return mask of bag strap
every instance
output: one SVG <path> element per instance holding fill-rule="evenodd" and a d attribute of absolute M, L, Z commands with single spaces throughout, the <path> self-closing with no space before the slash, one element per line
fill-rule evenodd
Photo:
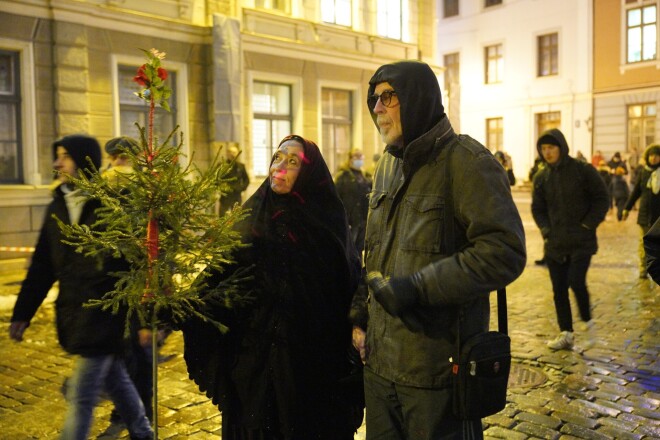
<path fill-rule="evenodd" d="M 442 247 L 445 255 L 452 255 L 456 249 L 456 242 L 454 218 L 453 197 L 451 176 L 450 169 L 450 155 L 454 148 L 458 134 L 455 137 L 447 147 L 447 153 L 445 159 L 445 205 L 443 223 L 443 238 Z M 498 318 L 498 331 L 504 334 L 508 333 L 507 303 L 506 300 L 506 287 L 497 290 Z M 463 308 L 461 306 L 458 317 L 456 325 L 457 342 L 456 363 L 459 359 L 460 347 L 460 323 L 463 317 Z"/>

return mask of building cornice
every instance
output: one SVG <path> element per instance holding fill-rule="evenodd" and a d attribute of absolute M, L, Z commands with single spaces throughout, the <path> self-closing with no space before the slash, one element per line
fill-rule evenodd
<path fill-rule="evenodd" d="M 212 44 L 211 28 L 206 26 L 198 26 L 185 21 L 122 8 L 110 5 L 99 5 L 84 1 L 70 0 L 23 0 L 19 1 L 9 0 L 1 0 L 0 5 L 0 12 L 78 24 L 93 27 L 135 34 L 148 34 L 167 39 L 196 44 Z"/>

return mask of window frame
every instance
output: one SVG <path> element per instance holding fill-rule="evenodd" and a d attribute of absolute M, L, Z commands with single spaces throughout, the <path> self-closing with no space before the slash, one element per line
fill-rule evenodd
<path fill-rule="evenodd" d="M 561 110 L 549 110 L 551 111 L 534 112 L 534 121 L 536 133 L 536 139 L 538 139 L 542 133 L 550 129 L 554 128 L 561 129 Z M 541 119 L 548 117 L 543 122 Z M 558 116 L 553 118 L 552 116 Z"/>
<path fill-rule="evenodd" d="M 460 52 L 451 52 L 443 55 L 443 65 L 445 68 L 443 85 L 444 83 L 444 90 L 447 94 L 447 96 L 451 96 L 452 88 L 452 84 L 460 84 Z"/>
<path fill-rule="evenodd" d="M 251 84 L 252 92 L 250 95 L 250 99 L 252 110 L 251 114 L 252 126 L 252 148 L 253 158 L 251 170 L 253 175 L 258 178 L 265 178 L 269 173 L 267 164 L 264 169 L 265 173 L 258 173 L 255 167 L 257 161 L 254 142 L 254 120 L 263 120 L 268 121 L 272 128 L 273 122 L 278 121 L 288 122 L 291 134 L 293 133 L 292 126 L 293 128 L 293 94 L 292 85 L 273 81 L 254 80 Z M 288 87 L 288 114 L 259 113 L 255 111 L 252 104 L 254 101 L 254 88 L 255 83 L 267 84 L 273 86 Z M 265 158 L 268 165 L 270 155 L 271 159 L 277 148 L 277 138 L 271 138 L 271 144 L 266 146 L 266 149 L 270 148 Z"/>
<path fill-rule="evenodd" d="M 655 134 L 656 130 L 656 124 L 658 113 L 658 106 L 656 102 L 651 101 L 649 102 L 645 102 L 629 104 L 626 107 L 626 139 L 629 152 L 634 151 L 636 147 L 638 152 L 642 153 L 649 144 L 656 142 L 656 138 Z M 641 121 L 642 130 L 639 136 L 635 136 L 640 139 L 634 140 L 632 132 L 632 125 L 634 121 Z M 631 118 L 630 114 L 632 107 L 641 107 L 642 112 L 642 116 Z M 644 108 L 648 106 L 654 107 L 655 114 L 647 116 L 644 116 Z M 648 122 L 652 122 L 648 128 L 646 130 Z M 650 134 L 650 140 L 648 140 L 648 134 Z"/>
<path fill-rule="evenodd" d="M 486 134 L 486 141 L 485 146 L 493 153 L 497 151 L 503 151 L 504 144 L 503 140 L 504 130 L 504 118 L 501 116 L 486 118 L 485 122 Z M 496 122 L 495 127 L 490 126 L 492 122 Z M 494 146 L 492 142 L 491 142 L 494 137 Z"/>
<path fill-rule="evenodd" d="M 409 6 L 408 0 L 387 0 L 387 3 L 383 3 L 379 0 L 375 15 L 376 34 L 381 37 L 406 42 L 409 36 L 409 27 L 408 25 L 410 17 Z M 389 24 L 385 27 L 381 27 L 381 18 L 384 13 L 388 18 L 390 14 L 389 10 L 390 2 L 398 2 L 399 12 L 396 32 L 391 32 L 392 30 L 387 19 L 385 22 Z"/>
<path fill-rule="evenodd" d="M 176 114 L 174 120 L 174 126 L 178 125 L 180 133 L 183 137 L 182 154 L 184 156 L 179 159 L 182 166 L 186 166 L 190 161 L 192 151 L 189 133 L 188 102 L 188 82 L 187 65 L 184 63 L 164 59 L 161 66 L 170 72 L 176 72 L 176 84 L 169 84 L 173 91 L 177 105 Z M 112 54 L 111 57 L 112 75 L 113 111 L 113 136 L 121 136 L 121 105 L 119 97 L 119 66 L 134 66 L 136 71 L 144 62 L 143 58 L 128 55 Z M 136 92 L 139 88 L 136 82 Z"/>
<path fill-rule="evenodd" d="M 353 24 L 353 0 L 321 0 L 319 4 L 320 8 L 320 21 L 323 23 L 352 28 Z M 337 19 L 337 9 L 338 11 L 337 3 L 339 2 L 344 3 L 348 2 L 348 23 L 339 23 Z M 324 19 L 324 4 L 327 2 L 333 4 L 333 15 L 334 19 L 331 21 Z"/>
<path fill-rule="evenodd" d="M 356 95 L 355 90 L 344 87 L 331 86 L 327 85 L 320 85 L 319 100 L 321 124 L 320 138 L 322 141 L 320 147 L 329 169 L 333 175 L 345 160 L 349 151 L 355 145 L 355 136 L 356 131 L 355 127 L 356 117 Z M 323 92 L 325 91 L 340 92 L 348 94 L 349 101 L 348 108 L 349 113 L 348 118 L 348 122 L 338 118 L 326 118 L 323 112 Z M 348 145 L 338 151 L 337 145 L 329 146 L 325 145 L 326 135 L 326 126 L 338 127 L 339 126 L 348 127 Z"/>
<path fill-rule="evenodd" d="M 483 7 L 484 9 L 492 7 L 501 5 L 503 4 L 503 0 L 484 0 L 483 5 Z"/>
<path fill-rule="evenodd" d="M 504 72 L 504 47 L 503 43 L 496 43 L 484 46 L 484 84 L 490 85 L 495 84 L 499 84 L 503 82 Z M 496 77 L 492 78 L 490 67 L 493 60 L 496 67 L 494 71 Z M 497 48 L 496 56 L 492 57 L 489 54 L 489 48 Z"/>
<path fill-rule="evenodd" d="M 627 66 L 632 66 L 647 63 L 657 63 L 659 59 L 658 56 L 658 46 L 660 39 L 660 28 L 658 27 L 659 17 L 658 17 L 660 6 L 657 2 L 639 1 L 637 2 L 623 3 L 623 10 L 621 15 L 622 19 L 622 37 L 623 41 L 622 48 L 623 64 Z M 644 35 L 643 10 L 650 7 L 655 7 L 655 20 L 652 25 L 655 26 L 655 53 L 653 58 L 644 59 Z M 639 10 L 641 15 L 641 22 L 639 26 L 633 26 L 632 28 L 641 28 L 640 51 L 640 60 L 634 61 L 630 61 L 630 34 L 631 26 L 629 26 L 629 13 L 634 10 Z"/>
<path fill-rule="evenodd" d="M 247 96 L 246 101 L 249 120 L 249 141 L 242 141 L 240 144 L 245 146 L 242 155 L 244 159 L 244 163 L 249 164 L 249 168 L 252 175 L 257 179 L 267 177 L 254 173 L 254 141 L 253 137 L 254 121 L 254 111 L 252 101 L 255 81 L 287 85 L 291 87 L 290 94 L 291 134 L 302 134 L 302 78 L 278 73 L 263 71 L 251 70 L 247 72 Z"/>
<path fill-rule="evenodd" d="M 42 182 L 42 174 L 39 169 L 40 152 L 37 131 L 36 86 L 36 79 L 34 51 L 34 45 L 29 42 L 14 40 L 0 37 L 0 48 L 4 50 L 18 53 L 18 68 L 20 77 L 19 94 L 21 103 L 19 112 L 20 124 L 17 128 L 20 132 L 19 136 L 22 142 L 19 149 L 22 177 L 21 181 L 13 183 L 0 183 L 0 188 L 6 188 L 12 185 L 31 185 L 36 186 L 50 184 L 50 179 L 47 183 Z M 50 168 L 43 174 L 48 177 L 52 176 Z"/>
<path fill-rule="evenodd" d="M 5 104 L 11 107 L 13 111 L 13 130 L 15 134 L 13 139 L 6 139 L 7 143 L 15 145 L 15 157 L 13 163 L 16 173 L 13 177 L 4 180 L 0 174 L 0 184 L 6 185 L 9 184 L 19 184 L 23 183 L 24 179 L 23 158 L 22 127 L 21 115 L 22 111 L 21 92 L 20 52 L 13 50 L 8 50 L 0 48 L 0 54 L 9 56 L 10 62 L 11 74 L 10 72 L 12 89 L 10 93 L 0 93 L 0 104 Z"/>
<path fill-rule="evenodd" d="M 291 0 L 262 0 L 264 4 L 262 5 L 258 5 L 257 2 L 261 0 L 252 0 L 252 4 L 255 9 L 274 11 L 284 14 L 291 14 Z M 274 7 L 273 3 L 277 3 L 278 2 L 282 2 L 282 7 L 275 5 Z"/>
<path fill-rule="evenodd" d="M 449 18 L 459 16 L 460 12 L 460 0 L 443 0 L 443 18 Z"/>
<path fill-rule="evenodd" d="M 537 42 L 536 46 L 537 52 L 536 74 L 537 78 L 542 78 L 559 75 L 559 32 L 550 32 L 541 35 L 537 35 Z M 549 65 L 550 63 L 549 73 L 543 73 L 542 68 L 544 61 L 548 58 Z M 552 39 L 553 36 L 555 38 L 555 42 L 544 46 L 542 41 L 546 38 Z"/>

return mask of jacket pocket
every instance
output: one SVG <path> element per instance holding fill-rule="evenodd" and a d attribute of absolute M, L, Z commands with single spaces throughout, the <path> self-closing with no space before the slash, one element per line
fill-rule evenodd
<path fill-rule="evenodd" d="M 433 253 L 440 253 L 440 243 L 442 234 L 444 217 L 444 198 L 433 196 L 409 195 L 404 199 L 405 219 L 402 230 L 401 239 L 399 247 L 403 250 L 410 250 Z"/>
<path fill-rule="evenodd" d="M 380 191 L 372 191 L 369 196 L 369 209 L 367 223 L 369 226 L 366 231 L 365 240 L 365 250 L 373 249 L 375 245 L 381 242 L 381 237 L 383 225 L 386 217 L 385 201 L 388 193 Z"/>

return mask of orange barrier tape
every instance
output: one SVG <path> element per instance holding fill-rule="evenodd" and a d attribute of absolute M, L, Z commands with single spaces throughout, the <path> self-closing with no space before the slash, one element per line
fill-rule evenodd
<path fill-rule="evenodd" d="M 30 247 L 10 246 L 0 246 L 0 252 L 34 252 L 35 248 L 34 247 Z"/>

